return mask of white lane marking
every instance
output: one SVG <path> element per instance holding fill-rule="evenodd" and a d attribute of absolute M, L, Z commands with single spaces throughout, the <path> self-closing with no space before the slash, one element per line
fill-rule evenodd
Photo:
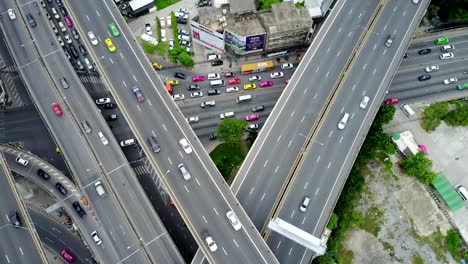
<path fill-rule="evenodd" d="M 10 263 L 8 256 L 9 255 L 5 255 L 6 258 L 8 263 Z"/>
<path fill-rule="evenodd" d="M 154 131 L 155 130 L 151 130 L 153 136 L 156 137 L 156 135 Z"/>
<path fill-rule="evenodd" d="M 110 62 L 113 64 L 114 64 L 114 60 L 113 62 L 112 58 L 109 58 Z"/>
<path fill-rule="evenodd" d="M 280 139 L 281 139 L 282 135 L 280 135 L 277 140 L 278 143 Z"/>
<path fill-rule="evenodd" d="M 276 174 L 279 168 L 279 166 L 277 166 L 274 172 L 274 174 Z"/>
<path fill-rule="evenodd" d="M 268 162 L 268 160 L 266 160 L 265 164 L 264 162 L 264 166 L 265 168 Z"/>
<path fill-rule="evenodd" d="M 385 25 L 383 29 L 385 31 L 387 27 L 387 25 Z"/>
<path fill-rule="evenodd" d="M 239 247 L 239 246 L 235 240 L 233 239 L 234 244 L 238 247 Z"/>
<path fill-rule="evenodd" d="M 320 157 L 319 155 L 316 161 L 318 163 L 320 159 Z"/>
<path fill-rule="evenodd" d="M 293 111 L 290 116 L 291 118 L 293 116 L 295 112 Z"/>
<path fill-rule="evenodd" d="M 304 186 L 304 190 L 307 188 L 308 182 L 306 182 L 306 184 Z"/>
<path fill-rule="evenodd" d="M 326 77 L 328 77 L 329 73 L 330 72 L 327 72 Z"/>
<path fill-rule="evenodd" d="M 341 26 L 338 31 L 338 33 L 341 32 L 342 28 Z"/>
<path fill-rule="evenodd" d="M 90 21 L 90 20 L 89 16 L 86 15 L 87 20 Z"/>
<path fill-rule="evenodd" d="M 21 255 L 25 255 L 24 254 L 21 247 L 19 247 L 19 249 L 21 253 Z"/>
<path fill-rule="evenodd" d="M 279 248 L 280 244 L 281 244 L 282 240 L 280 240 L 279 243 L 278 243 L 276 248 Z"/>
<path fill-rule="evenodd" d="M 366 90 L 364 90 L 362 94 L 362 96 L 364 96 L 366 92 Z"/>
<path fill-rule="evenodd" d="M 127 87 L 127 86 L 125 82 L 126 81 L 122 81 L 124 86 Z"/>
<path fill-rule="evenodd" d="M 347 37 L 349 38 L 352 34 L 352 32 L 349 32 Z"/>
<path fill-rule="evenodd" d="M 356 84 L 354 84 L 352 88 L 352 91 L 354 91 L 356 87 Z"/>
<path fill-rule="evenodd" d="M 367 66 L 367 64 L 364 64 L 362 69 L 364 70 Z"/>
<path fill-rule="evenodd" d="M 354 113 L 352 113 L 351 118 L 352 120 L 354 116 Z"/>
<path fill-rule="evenodd" d="M 254 187 L 253 187 L 250 192 L 249 195 L 251 195 L 254 190 Z"/>
<path fill-rule="evenodd" d="M 291 253 L 293 248 L 291 247 L 288 254 L 289 256 Z"/>
<path fill-rule="evenodd" d="M 343 113 L 344 111 L 344 107 L 342 108 L 340 113 Z"/>
<path fill-rule="evenodd" d="M 340 139 L 339 143 L 341 143 L 343 139 L 343 135 Z"/>
<path fill-rule="evenodd" d="M 376 71 L 376 67 L 373 71 L 373 75 L 375 75 Z"/>
<path fill-rule="evenodd" d="M 306 219 L 306 218 L 305 216 L 302 222 L 302 226 L 303 225 Z"/>
<path fill-rule="evenodd" d="M 213 209 L 217 216 L 218 214 L 219 216 L 219 214 L 216 209 L 217 208 L 213 208 Z"/>
<path fill-rule="evenodd" d="M 383 54 L 384 56 L 387 50 L 385 49 L 384 49 Z"/>
<path fill-rule="evenodd" d="M 196 181 L 199 186 L 201 186 L 201 185 L 197 178 L 195 178 Z"/>
<path fill-rule="evenodd" d="M 317 99 L 316 98 L 318 94 L 316 92 L 313 98 L 313 99 Z"/>
<path fill-rule="evenodd" d="M 226 256 L 227 255 L 228 255 L 225 249 L 224 248 L 223 246 L 222 249 Z"/>
<path fill-rule="evenodd" d="M 208 223 L 204 215 L 202 215 L 203 220 L 204 218 L 205 223 Z"/>
<path fill-rule="evenodd" d="M 288 149 L 292 143 L 292 141 L 291 139 L 288 145 Z"/>
<path fill-rule="evenodd" d="M 152 106 L 152 105 L 149 99 L 147 100 L 150 106 Z"/>
<path fill-rule="evenodd" d="M 133 76 L 134 80 L 137 82 L 138 82 L 134 74 Z"/>
<path fill-rule="evenodd" d="M 309 88 L 306 88 L 303 93 L 304 94 L 306 94 L 308 89 Z"/>
<path fill-rule="evenodd" d="M 162 125 L 163 127 L 166 132 L 167 132 L 167 129 L 163 123 Z"/>
<path fill-rule="evenodd" d="M 295 210 L 293 210 L 290 216 L 290 218 L 294 218 L 293 217 L 295 213 Z"/>
<path fill-rule="evenodd" d="M 319 190 L 319 188 L 317 188 L 315 193 L 314 196 L 316 196 L 318 194 Z"/>
<path fill-rule="evenodd" d="M 361 12 L 358 17 L 359 19 L 362 15 L 362 12 Z"/>
<path fill-rule="evenodd" d="M 261 198 L 261 202 L 264 198 L 265 196 L 265 194 L 264 192 Z"/>
<path fill-rule="evenodd" d="M 96 10 L 97 15 L 100 16 L 99 12 Z"/>
<path fill-rule="evenodd" d="M 331 130 L 328 137 L 330 138 L 332 136 L 333 132 L 333 130 Z"/>
<path fill-rule="evenodd" d="M 330 161 L 327 167 L 328 168 L 330 168 L 331 164 L 331 163 Z"/>
<path fill-rule="evenodd" d="M 373 48 L 373 50 L 375 50 L 377 46 L 377 44 L 375 44 Z"/>
<path fill-rule="evenodd" d="M 141 110 L 138 104 L 137 106 L 138 109 L 141 113 Z"/>
<path fill-rule="evenodd" d="M 327 50 L 327 53 L 330 51 L 331 47 L 330 46 Z"/>
<path fill-rule="evenodd" d="M 171 157 L 168 157 L 168 161 L 169 161 L 171 165 L 173 164 L 170 158 Z"/>
<path fill-rule="evenodd" d="M 340 55 L 341 51 L 340 49 L 336 56 L 338 57 Z"/>
<path fill-rule="evenodd" d="M 306 116 L 303 116 L 301 120 L 301 122 L 302 124 Z"/>
<path fill-rule="evenodd" d="M 394 7 L 393 11 L 394 13 L 397 9 L 397 5 L 396 7 Z"/>
<path fill-rule="evenodd" d="M 184 189 L 185 188 L 188 193 L 189 191 L 188 189 L 187 186 L 184 185 Z"/>
<path fill-rule="evenodd" d="M 406 11 L 404 11 L 403 16 L 407 15 L 406 14 Z"/>
<path fill-rule="evenodd" d="M 126 59 L 125 58 L 122 53 L 119 52 L 120 55 L 122 59 Z"/>
<path fill-rule="evenodd" d="M 354 9 L 351 9 L 348 14 L 351 14 L 353 10 Z"/>
<path fill-rule="evenodd" d="M 321 67 L 317 67 L 315 72 L 318 72 L 320 68 Z"/>
<path fill-rule="evenodd" d="M 184 158 L 183 153 L 182 155 L 181 151 L 178 151 L 181 157 Z"/>

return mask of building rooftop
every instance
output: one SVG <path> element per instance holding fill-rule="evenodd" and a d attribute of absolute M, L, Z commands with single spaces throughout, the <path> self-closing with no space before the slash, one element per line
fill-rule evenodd
<path fill-rule="evenodd" d="M 222 33 L 224 30 L 225 23 L 226 17 L 230 15 L 227 6 L 220 7 L 216 7 L 212 6 L 210 7 L 203 7 L 198 9 L 198 15 L 194 20 L 199 23 L 216 31 Z"/>
<path fill-rule="evenodd" d="M 255 0 L 230 0 L 230 12 L 233 14 L 239 14 L 252 12 L 256 12 Z"/>
<path fill-rule="evenodd" d="M 312 21 L 308 9 L 305 7 L 296 7 L 293 2 L 281 2 L 272 5 L 271 11 L 259 12 L 259 15 L 268 33 L 277 33 L 300 28 L 311 27 Z"/>
<path fill-rule="evenodd" d="M 262 25 L 259 19 L 256 15 L 251 15 L 249 16 L 240 18 L 236 18 L 232 16 L 229 16 L 227 20 L 227 24 L 225 28 L 226 29 L 240 36 L 247 36 L 254 35 L 265 34 L 265 30 Z"/>

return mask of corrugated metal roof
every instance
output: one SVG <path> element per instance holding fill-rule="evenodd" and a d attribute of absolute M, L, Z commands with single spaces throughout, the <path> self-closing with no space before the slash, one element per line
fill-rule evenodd
<path fill-rule="evenodd" d="M 154 0 L 133 0 L 129 2 L 129 4 L 132 10 L 135 11 L 151 3 L 155 4 L 154 3 Z"/>

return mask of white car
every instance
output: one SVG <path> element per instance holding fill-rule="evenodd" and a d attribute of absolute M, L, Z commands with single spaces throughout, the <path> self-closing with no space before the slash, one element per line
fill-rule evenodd
<path fill-rule="evenodd" d="M 444 53 L 440 55 L 440 59 L 442 59 L 442 60 L 454 58 L 454 57 L 453 53 Z"/>
<path fill-rule="evenodd" d="M 104 145 L 108 145 L 109 143 L 107 139 L 101 131 L 99 132 L 98 133 L 99 138 L 100 136 L 101 141 L 103 144 Z"/>
<path fill-rule="evenodd" d="M 185 180 L 189 180 L 191 179 L 191 175 L 190 174 L 185 167 L 184 164 L 182 164 L 182 163 L 178 165 L 178 167 L 181 172 L 184 179 Z"/>
<path fill-rule="evenodd" d="M 270 76 L 272 79 L 281 78 L 284 76 L 283 72 L 274 72 L 270 74 Z"/>
<path fill-rule="evenodd" d="M 242 228 L 242 225 L 233 211 L 228 211 L 226 214 L 227 217 L 234 229 L 234 230 L 238 231 L 239 230 Z"/>
<path fill-rule="evenodd" d="M 162 29 L 166 28 L 165 19 L 164 18 L 160 18 L 160 23 L 161 29 Z"/>
<path fill-rule="evenodd" d="M 185 8 L 179 8 L 178 12 L 184 13 L 187 14 L 190 12 Z"/>
<path fill-rule="evenodd" d="M 249 124 L 248 127 L 248 129 L 255 130 L 256 130 L 260 127 L 259 126 L 258 124 Z"/>
<path fill-rule="evenodd" d="M 64 32 L 67 30 L 64 24 L 62 24 L 64 23 L 60 21 L 59 23 L 58 21 L 58 24 L 60 28 L 61 31 Z"/>
<path fill-rule="evenodd" d="M 16 162 L 24 166 L 27 166 L 29 162 L 29 161 L 24 159 L 19 156 L 16 158 Z"/>
<path fill-rule="evenodd" d="M 434 72 L 439 70 L 439 66 L 437 65 L 431 65 L 433 66 L 429 66 L 425 68 L 425 72 Z"/>
<path fill-rule="evenodd" d="M 101 245 L 102 243 L 102 241 L 98 235 L 96 231 L 93 231 L 91 234 L 91 235 L 93 239 L 97 245 Z"/>
<path fill-rule="evenodd" d="M 8 9 L 7 12 L 9 16 L 10 19 L 12 20 L 16 19 L 16 15 L 13 9 Z"/>
<path fill-rule="evenodd" d="M 203 96 L 203 92 L 199 91 L 195 92 L 192 92 L 190 96 L 192 97 L 190 98 L 202 97 Z"/>
<path fill-rule="evenodd" d="M 457 82 L 459 80 L 455 77 L 451 77 L 453 78 L 446 79 L 442 82 L 447 85 L 453 83 Z"/>
<path fill-rule="evenodd" d="M 96 46 L 97 44 L 98 46 L 98 40 L 92 31 L 91 31 L 87 33 L 90 41 L 92 45 Z"/>
<path fill-rule="evenodd" d="M 203 102 L 200 104 L 201 108 L 205 108 L 207 106 L 212 107 L 216 105 L 215 101 L 213 100 L 211 101 L 207 101 Z"/>
<path fill-rule="evenodd" d="M 170 27 L 172 26 L 172 20 L 171 16 L 169 16 L 166 18 L 167 26 Z"/>
<path fill-rule="evenodd" d="M 226 92 L 229 93 L 234 92 L 238 92 L 239 90 L 239 88 L 237 87 L 228 87 L 227 89 L 226 87 Z"/>
<path fill-rule="evenodd" d="M 256 81 L 260 81 L 261 79 L 261 77 L 257 75 L 253 75 L 255 76 L 250 76 L 249 79 L 250 82 Z"/>
<path fill-rule="evenodd" d="M 210 236 L 208 232 L 203 232 L 203 236 L 207 245 L 212 252 L 215 252 L 218 248 L 215 242 L 211 236 Z"/>
<path fill-rule="evenodd" d="M 174 47 L 174 41 L 172 38 L 169 42 L 169 48 L 171 51 Z"/>
<path fill-rule="evenodd" d="M 183 138 L 179 140 L 179 143 L 184 150 L 185 153 L 188 154 L 192 153 L 192 149 L 188 142 L 186 138 Z"/>
<path fill-rule="evenodd" d="M 68 34 L 66 34 L 65 33 L 64 38 L 66 42 L 66 43 L 71 44 L 72 42 L 72 40 Z"/>
<path fill-rule="evenodd" d="M 65 44 L 62 39 L 61 36 L 58 36 L 57 38 L 60 45 L 60 46 L 64 47 L 62 46 L 65 46 Z"/>
<path fill-rule="evenodd" d="M 198 122 L 199 120 L 198 116 L 191 116 L 193 117 L 186 118 L 186 120 L 189 124 Z"/>
<path fill-rule="evenodd" d="M 110 98 L 100 98 L 95 101 L 97 105 L 101 105 L 104 104 L 109 103 L 111 102 Z"/>
<path fill-rule="evenodd" d="M 364 96 L 362 100 L 361 99 L 360 108 L 365 109 L 367 106 L 369 101 L 369 97 L 365 96 Z"/>
<path fill-rule="evenodd" d="M 175 16 L 178 18 L 183 18 L 188 19 L 189 15 L 188 17 L 188 14 L 181 12 L 177 11 L 176 13 L 175 11 Z"/>
<path fill-rule="evenodd" d="M 185 98 L 183 94 L 175 94 L 173 95 L 174 101 L 178 101 L 186 99 Z"/>
<path fill-rule="evenodd" d="M 283 63 L 282 65 L 281 63 L 281 68 L 282 70 L 293 69 L 293 67 L 294 67 L 292 63 Z"/>
<path fill-rule="evenodd" d="M 150 23 L 149 23 L 145 24 L 145 26 L 146 34 L 151 36 L 152 35 L 152 31 Z M 163 22 L 164 22 L 164 20 L 160 20 Z M 161 25 L 163 25 L 162 23 Z"/>

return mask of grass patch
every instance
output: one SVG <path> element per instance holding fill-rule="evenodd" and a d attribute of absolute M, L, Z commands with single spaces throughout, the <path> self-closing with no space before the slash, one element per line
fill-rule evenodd
<path fill-rule="evenodd" d="M 378 233 L 380 230 L 383 220 L 383 212 L 381 211 L 376 207 L 371 207 L 367 212 L 364 218 L 364 220 L 359 227 L 367 231 L 377 237 Z"/>
<path fill-rule="evenodd" d="M 413 255 L 412 264 L 424 264 L 425 261 L 424 260 L 421 256 L 417 255 L 415 255 L 414 257 Z"/>
<path fill-rule="evenodd" d="M 354 256 L 354 253 L 350 250 L 346 250 L 341 246 L 338 252 L 338 256 L 339 262 L 341 264 L 351 264 Z"/>
<path fill-rule="evenodd" d="M 441 262 L 447 263 L 447 260 L 445 256 L 446 252 L 448 252 L 448 248 L 446 242 L 446 238 L 441 233 L 439 229 L 437 231 L 428 236 L 424 237 L 419 236 L 414 229 L 411 233 L 412 236 L 417 240 L 420 245 L 424 245 L 425 244 L 429 246 L 434 252 L 436 256 L 436 259 Z"/>
<path fill-rule="evenodd" d="M 155 0 L 155 4 L 157 8 L 158 11 L 163 9 L 180 1 L 181 0 Z"/>
<path fill-rule="evenodd" d="M 226 181 L 226 182 L 230 183 L 230 177 L 234 168 L 240 165 L 245 158 L 245 154 L 242 152 L 240 144 L 234 146 L 224 143 L 216 147 L 210 154 L 211 158 L 217 167 L 220 171 Z"/>

